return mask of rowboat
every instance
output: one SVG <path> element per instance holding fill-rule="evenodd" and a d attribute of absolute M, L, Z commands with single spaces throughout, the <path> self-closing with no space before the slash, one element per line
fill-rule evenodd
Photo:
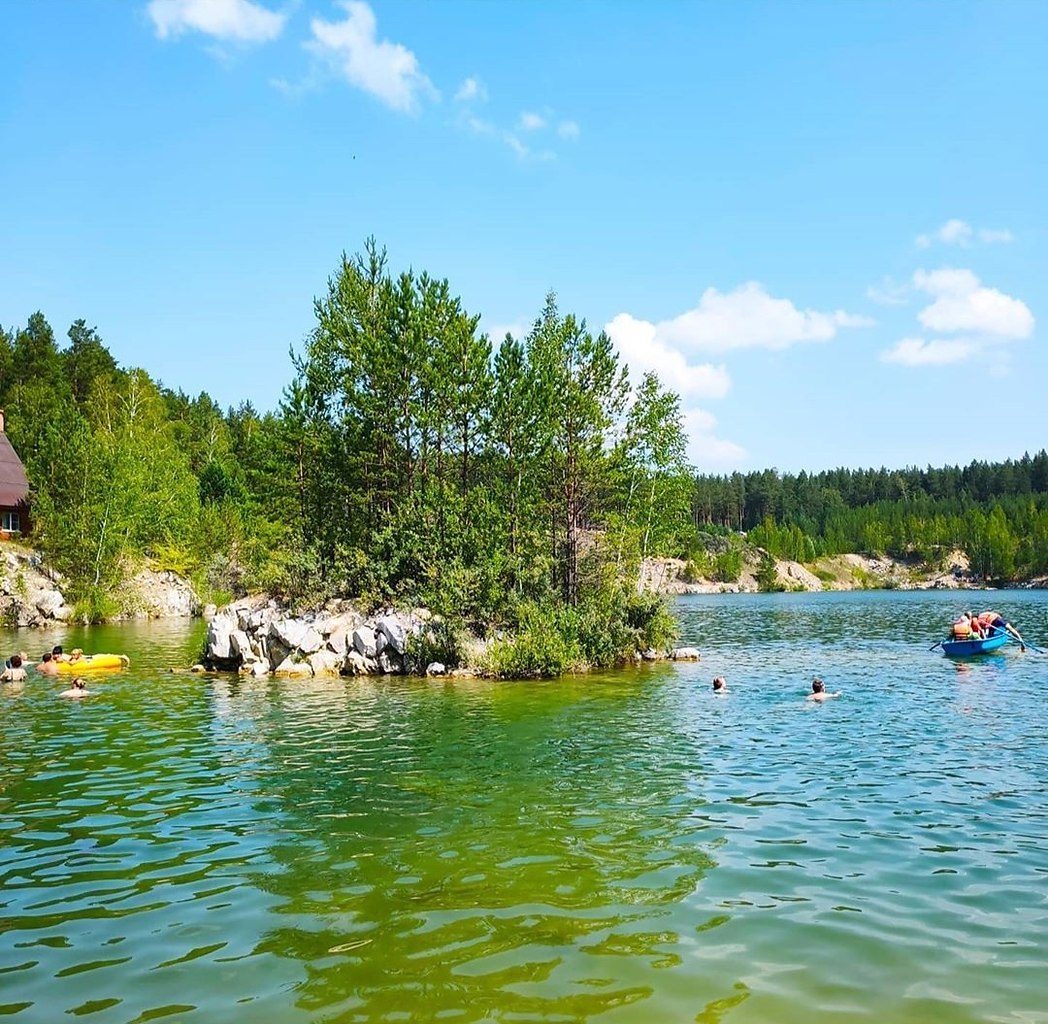
<path fill-rule="evenodd" d="M 987 653 L 997 650 L 1012 640 L 1012 636 L 1005 630 L 999 629 L 985 637 L 960 640 L 948 639 L 941 641 L 944 655 L 948 657 L 965 657 Z"/>

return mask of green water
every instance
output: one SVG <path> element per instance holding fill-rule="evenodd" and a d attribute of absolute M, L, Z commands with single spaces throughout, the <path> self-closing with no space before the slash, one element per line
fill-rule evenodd
<path fill-rule="evenodd" d="M 132 668 L 100 677 L 82 703 L 58 699 L 60 683 L 34 676 L 23 689 L 0 685 L 0 1014 L 19 1022 L 174 1022 L 576 1021 L 765 1024 L 1048 1022 L 1048 746 L 1044 727 L 1048 656 L 1011 648 L 979 661 L 954 664 L 927 648 L 972 595 L 879 593 L 708 597 L 681 600 L 682 641 L 700 647 L 704 661 L 542 684 L 376 680 L 284 682 L 169 675 L 164 669 L 193 661 L 202 626 L 140 624 L 78 632 L 0 634 L 8 650 L 60 643 L 131 654 Z M 991 598 L 1040 647 L 1048 643 L 1048 593 L 1007 592 Z M 819 707 L 803 700 L 813 673 L 845 695 Z M 730 694 L 709 692 L 714 674 L 727 675 Z"/>

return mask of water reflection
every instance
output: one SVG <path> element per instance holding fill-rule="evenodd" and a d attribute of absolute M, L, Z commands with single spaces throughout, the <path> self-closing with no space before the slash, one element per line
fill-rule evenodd
<path fill-rule="evenodd" d="M 519 1014 L 585 1017 L 644 999 L 653 990 L 645 975 L 680 964 L 679 932 L 663 925 L 663 907 L 679 904 L 694 892 L 713 861 L 697 838 L 702 773 L 702 751 L 659 710 L 659 697 L 638 678 L 549 687 L 538 702 L 533 688 L 487 684 L 460 688 L 403 682 L 319 683 L 275 695 L 248 729 L 264 745 L 270 779 L 280 779 L 279 812 L 287 832 L 270 852 L 283 869 L 256 881 L 280 899 L 279 913 L 295 922 L 269 931 L 260 949 L 304 961 L 308 977 L 296 995 L 302 1008 L 339 1008 L 340 1020 L 380 1020 L 394 1010 L 423 1017 L 435 1001 L 464 1021 Z M 606 716 L 609 701 L 622 718 L 608 731 Z M 235 717 L 229 693 L 221 694 L 225 717 Z"/>
<path fill-rule="evenodd" d="M 293 682 L 170 675 L 163 670 L 193 657 L 187 637 L 140 628 L 79 646 L 131 653 L 132 669 L 98 681 L 99 696 L 73 706 L 55 697 L 56 684 L 32 677 L 21 694 L 0 690 L 0 1013 L 31 1023 L 83 1016 L 104 1024 L 152 1020 L 339 1022 L 395 1019 L 681 1021 L 835 1024 L 845 1020 L 1044 1023 L 1048 995 L 1048 922 L 1041 911 L 1047 826 L 1048 743 L 1043 725 L 1044 661 L 1013 650 L 959 664 L 926 649 L 956 610 L 956 594 L 698 597 L 681 602 L 683 635 L 702 649 L 703 662 L 539 685 L 376 680 Z M 1048 594 L 994 597 L 1032 639 L 1048 634 Z M 814 674 L 845 695 L 818 708 L 805 701 Z M 713 696 L 709 680 L 726 674 L 732 693 Z"/>

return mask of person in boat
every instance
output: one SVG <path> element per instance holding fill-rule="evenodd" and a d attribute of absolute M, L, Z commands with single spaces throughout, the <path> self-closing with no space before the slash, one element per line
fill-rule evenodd
<path fill-rule="evenodd" d="M 21 654 L 15 654 L 9 659 L 7 664 L 0 676 L 0 681 L 9 682 L 24 682 L 27 677 L 26 669 L 23 666 Z"/>
<path fill-rule="evenodd" d="M 86 689 L 86 681 L 81 677 L 77 677 L 72 680 L 71 687 L 58 695 L 65 698 L 78 699 L 90 695 L 91 692 Z"/>
<path fill-rule="evenodd" d="M 832 693 L 826 691 L 824 682 L 821 678 L 815 677 L 812 682 L 812 692 L 807 698 L 809 701 L 822 702 L 828 699 L 840 697 L 841 693 L 840 691 Z"/>
<path fill-rule="evenodd" d="M 713 692 L 718 693 L 727 693 L 728 691 L 725 678 L 721 676 L 713 678 L 712 685 Z"/>
<path fill-rule="evenodd" d="M 51 652 L 45 651 L 42 656 L 41 662 L 35 666 L 40 673 L 50 675 L 58 675 L 58 663 L 55 661 Z"/>
<path fill-rule="evenodd" d="M 959 640 L 981 639 L 983 635 L 983 629 L 977 617 L 970 611 L 966 611 L 952 624 L 952 639 Z"/>
<path fill-rule="evenodd" d="M 1019 631 L 998 612 L 988 610 L 979 614 L 978 619 L 987 635 L 994 630 L 1003 630 L 1007 632 L 1019 642 L 1021 651 L 1026 651 L 1025 643 Z"/>

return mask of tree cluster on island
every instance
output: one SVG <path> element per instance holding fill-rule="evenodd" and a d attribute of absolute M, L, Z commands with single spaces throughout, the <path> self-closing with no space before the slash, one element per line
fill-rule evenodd
<path fill-rule="evenodd" d="M 384 251 L 369 239 L 361 255 L 343 257 L 315 306 L 316 326 L 292 359 L 294 372 L 278 409 L 260 413 L 248 401 L 225 411 L 203 390 L 195 397 L 165 387 L 143 368 L 120 368 L 94 328 L 77 319 L 61 349 L 44 315 L 35 313 L 23 329 L 0 330 L 0 405 L 32 486 L 34 542 L 63 574 L 81 617 L 94 621 L 115 613 L 120 583 L 144 560 L 189 576 L 203 594 L 217 600 L 261 590 L 302 606 L 349 594 L 368 606 L 423 605 L 445 617 L 450 647 L 458 628 L 515 638 L 504 650 L 509 665 L 539 674 L 577 663 L 609 664 L 670 638 L 673 623 L 661 600 L 635 592 L 638 563 L 650 554 L 711 560 L 723 578 L 739 571 L 735 546 L 708 551 L 710 533 L 730 537 L 742 531 L 772 554 L 801 561 L 837 551 L 935 554 L 955 546 L 968 552 L 975 570 L 998 580 L 1048 571 L 1048 455 L 962 469 L 696 475 L 688 465 L 679 398 L 650 373 L 633 386 L 607 335 L 593 332 L 549 296 L 526 337 L 491 340 L 443 280 L 410 271 L 392 274 Z"/>

